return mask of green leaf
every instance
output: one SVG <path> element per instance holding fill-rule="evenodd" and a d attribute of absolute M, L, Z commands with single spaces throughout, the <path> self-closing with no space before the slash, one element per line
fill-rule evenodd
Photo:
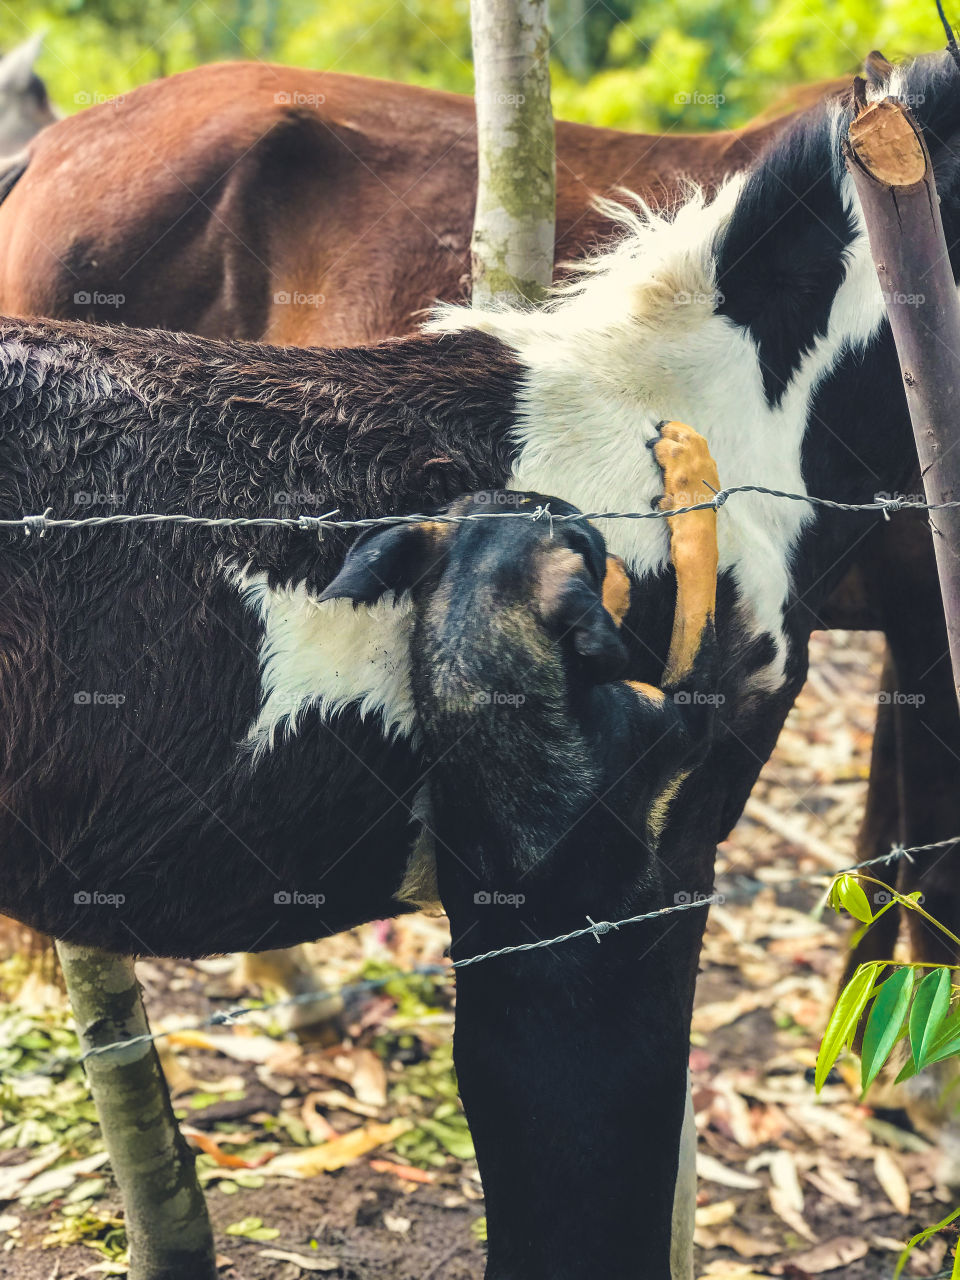
<path fill-rule="evenodd" d="M 910 1005 L 914 979 L 913 969 L 906 966 L 897 970 L 884 982 L 875 996 L 864 1034 L 861 1058 L 861 1073 L 862 1087 L 865 1092 L 876 1077 L 894 1046 Z"/>
<path fill-rule="evenodd" d="M 225 1233 L 229 1235 L 238 1236 L 254 1240 L 265 1241 L 277 1238 L 280 1234 L 279 1229 L 264 1227 L 262 1219 L 255 1217 L 248 1217 L 225 1227 Z"/>
<path fill-rule="evenodd" d="M 836 900 L 856 919 L 866 924 L 873 923 L 874 916 L 865 893 L 856 877 L 848 873 L 839 877 L 836 883 Z"/>
<path fill-rule="evenodd" d="M 943 1061 L 960 1053 L 960 1036 L 950 1040 L 942 1042 L 935 1048 L 925 1065 L 931 1065 Z"/>
<path fill-rule="evenodd" d="M 919 1069 L 926 1065 L 935 1046 L 937 1035 L 949 1011 L 951 991 L 951 972 L 946 968 L 940 968 L 930 972 L 919 985 L 910 1015 L 909 1025 L 911 1047 L 914 1061 Z"/>
<path fill-rule="evenodd" d="M 928 1052 L 926 1067 L 960 1053 L 960 1007 L 952 1010 L 943 1021 L 936 1033 Z M 898 1077 L 895 1083 L 901 1083 L 915 1076 L 920 1069 L 912 1055 Z"/>
<path fill-rule="evenodd" d="M 935 1234 L 953 1223 L 960 1215 L 960 1208 L 957 1208 L 946 1217 L 936 1224 L 922 1231 L 913 1237 L 907 1244 L 899 1257 L 894 1274 L 894 1280 L 898 1280 L 914 1248 L 923 1243 Z M 952 1280 L 957 1280 L 957 1266 L 955 1258 Z"/>
<path fill-rule="evenodd" d="M 882 966 L 879 962 L 873 962 L 859 967 L 841 994 L 825 1031 L 816 1063 L 815 1080 L 816 1092 L 820 1092 L 827 1077 L 848 1039 L 852 1039 L 862 1013 L 873 990 L 876 978 Z"/>

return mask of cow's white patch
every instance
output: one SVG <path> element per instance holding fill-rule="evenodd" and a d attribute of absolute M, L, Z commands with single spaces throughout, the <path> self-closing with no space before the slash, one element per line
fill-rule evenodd
<path fill-rule="evenodd" d="M 556 495 L 587 511 L 643 511 L 662 490 L 661 474 L 646 443 L 655 437 L 657 423 L 665 418 L 685 421 L 706 436 L 723 485 L 757 485 L 803 495 L 801 451 L 814 391 L 848 348 L 868 342 L 883 317 L 883 301 L 862 227 L 850 252 L 849 269 L 832 307 L 828 331 L 804 359 L 778 406 L 767 403 L 757 349 L 749 334 L 718 313 L 714 248 L 742 187 L 743 178 L 734 178 L 710 204 L 695 195 L 670 222 L 648 212 L 620 214 L 628 233 L 619 247 L 595 260 L 577 283 L 560 292 L 545 312 L 442 308 L 432 326 L 437 331 L 478 327 L 511 345 L 527 368 L 517 427 L 521 450 L 510 482 L 513 487 Z M 784 676 L 783 609 L 789 595 L 792 553 L 813 508 L 760 494 L 744 494 L 728 501 L 719 522 L 720 566 L 734 575 L 755 634 L 770 633 L 778 643 L 778 659 L 754 678 L 758 687 L 777 688 Z M 610 548 L 638 575 L 661 570 L 668 560 L 668 536 L 664 521 L 598 521 Z M 850 183 L 847 201 L 858 209 Z"/>
<path fill-rule="evenodd" d="M 302 583 L 293 587 L 269 588 L 265 574 L 233 570 L 233 579 L 264 623 L 260 654 L 262 695 L 260 711 L 247 736 L 254 750 L 271 748 L 278 732 L 296 733 L 299 718 L 308 707 L 317 707 L 327 719 L 348 706 L 355 706 L 363 717 L 378 716 L 387 734 L 412 735 L 415 721 L 409 666 L 409 636 L 413 615 L 409 600 L 395 604 L 390 596 L 374 605 L 354 607 L 349 600 L 318 602 Z"/>
<path fill-rule="evenodd" d="M 844 282 L 834 299 L 827 332 L 806 355 L 777 406 L 766 400 L 757 349 L 748 332 L 717 312 L 716 245 L 742 188 L 743 178 L 729 181 L 709 204 L 698 192 L 671 219 L 608 205 L 626 227 L 622 243 L 587 265 L 582 275 L 539 310 L 442 308 L 429 327 L 435 332 L 479 328 L 509 344 L 526 369 L 514 430 L 520 447 L 510 486 L 556 495 L 588 511 L 643 511 L 662 491 L 661 476 L 648 444 L 662 418 L 683 420 L 705 434 L 725 485 L 757 485 L 803 495 L 801 452 L 813 395 L 844 353 L 871 340 L 883 318 L 883 302 L 851 180 L 843 188 L 858 227 Z M 346 601 L 318 604 L 303 586 L 271 591 L 262 576 L 250 575 L 241 584 L 264 621 L 262 708 L 250 736 L 257 746 L 270 745 L 280 726 L 295 732 L 298 714 L 312 704 L 329 717 L 349 704 L 381 718 L 386 730 L 409 735 L 415 729 L 407 650 L 412 612 L 408 601 L 355 609 Z M 782 614 L 790 592 L 792 555 L 813 508 L 761 494 L 742 494 L 727 502 L 719 522 L 720 564 L 737 582 L 746 632 L 772 635 L 779 649 L 773 664 L 753 676 L 752 690 L 775 689 L 783 680 L 786 649 Z M 610 547 L 638 576 L 662 570 L 668 559 L 667 529 L 663 520 L 599 522 Z"/>

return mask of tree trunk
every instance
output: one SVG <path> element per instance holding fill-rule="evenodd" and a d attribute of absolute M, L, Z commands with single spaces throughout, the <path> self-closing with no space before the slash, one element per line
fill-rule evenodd
<path fill-rule="evenodd" d="M 471 0 L 478 143 L 478 191 L 472 245 L 473 297 L 475 303 L 519 296 L 537 301 L 552 280 L 555 218 L 555 153 L 553 120 L 550 100 L 548 0 Z"/>
<path fill-rule="evenodd" d="M 863 108 L 850 126 L 846 149 L 847 162 L 858 192 L 898 354 L 928 503 L 960 500 L 960 457 L 957 406 L 960 401 L 960 302 L 947 249 L 932 168 L 922 133 L 908 110 L 893 97 Z M 960 511 L 960 507 L 929 513 L 946 620 L 955 690 L 960 701 Z"/>
<path fill-rule="evenodd" d="M 85 1067 L 113 1171 L 122 1194 L 130 1254 L 130 1280 L 216 1280 L 215 1251 L 206 1204 L 196 1176 L 194 1158 L 178 1128 L 153 1042 L 145 1042 L 85 1059 Z M 60 941 L 57 947 L 83 1051 L 145 1034 L 149 1031 L 131 958 Z"/>

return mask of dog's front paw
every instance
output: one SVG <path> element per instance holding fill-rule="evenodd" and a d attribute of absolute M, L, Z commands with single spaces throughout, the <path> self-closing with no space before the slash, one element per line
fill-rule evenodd
<path fill-rule="evenodd" d="M 705 438 L 688 425 L 674 420 L 660 424 L 660 435 L 653 445 L 653 453 L 664 477 L 664 493 L 658 504 L 659 509 L 667 511 L 711 501 L 720 487 L 717 469 Z"/>

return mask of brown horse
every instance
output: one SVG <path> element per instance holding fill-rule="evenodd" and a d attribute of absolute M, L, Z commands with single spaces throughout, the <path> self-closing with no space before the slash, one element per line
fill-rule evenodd
<path fill-rule="evenodd" d="M 105 320 L 290 344 L 356 345 L 407 333 L 433 301 L 463 297 L 467 286 L 476 165 L 473 103 L 466 97 L 350 76 L 254 64 L 208 66 L 145 87 L 58 123 L 33 140 L 26 160 L 0 176 L 0 302 L 3 312 Z M 857 578 L 836 598 L 821 625 L 878 626 L 887 631 L 895 664 L 887 667 L 862 850 L 865 857 L 888 851 L 893 839 L 918 844 L 960 831 L 960 738 L 936 577 L 925 525 L 905 518 L 865 542 Z M 575 259 L 611 233 L 613 224 L 592 203 L 596 194 L 626 187 L 658 207 L 671 204 L 691 179 L 709 188 L 748 162 L 792 120 L 792 113 L 712 135 L 643 135 L 557 122 L 557 260 Z M 921 878 L 934 914 L 957 919 L 951 873 L 944 862 Z M 833 83 L 800 92 L 795 108 L 843 87 Z M 914 939 L 921 959 L 942 958 L 929 934 Z M 890 939 L 873 930 L 864 945 L 887 951 Z M 881 55 L 870 55 L 867 74 L 883 72 Z"/>
<path fill-rule="evenodd" d="M 439 299 L 460 299 L 468 286 L 476 165 L 473 101 L 467 97 L 340 74 L 240 63 L 204 67 L 155 83 L 71 117 L 37 139 L 0 212 L 0 298 L 5 313 L 98 319 L 294 345 L 357 345 L 412 331 L 422 313 Z M 750 163 L 790 119 L 790 115 L 710 135 L 643 135 L 557 122 L 557 259 L 577 258 L 611 232 L 611 222 L 591 205 L 596 194 L 627 187 L 658 207 L 675 201 L 688 179 L 710 187 Z M 800 95 L 807 102 L 822 96 L 823 86 Z"/>

